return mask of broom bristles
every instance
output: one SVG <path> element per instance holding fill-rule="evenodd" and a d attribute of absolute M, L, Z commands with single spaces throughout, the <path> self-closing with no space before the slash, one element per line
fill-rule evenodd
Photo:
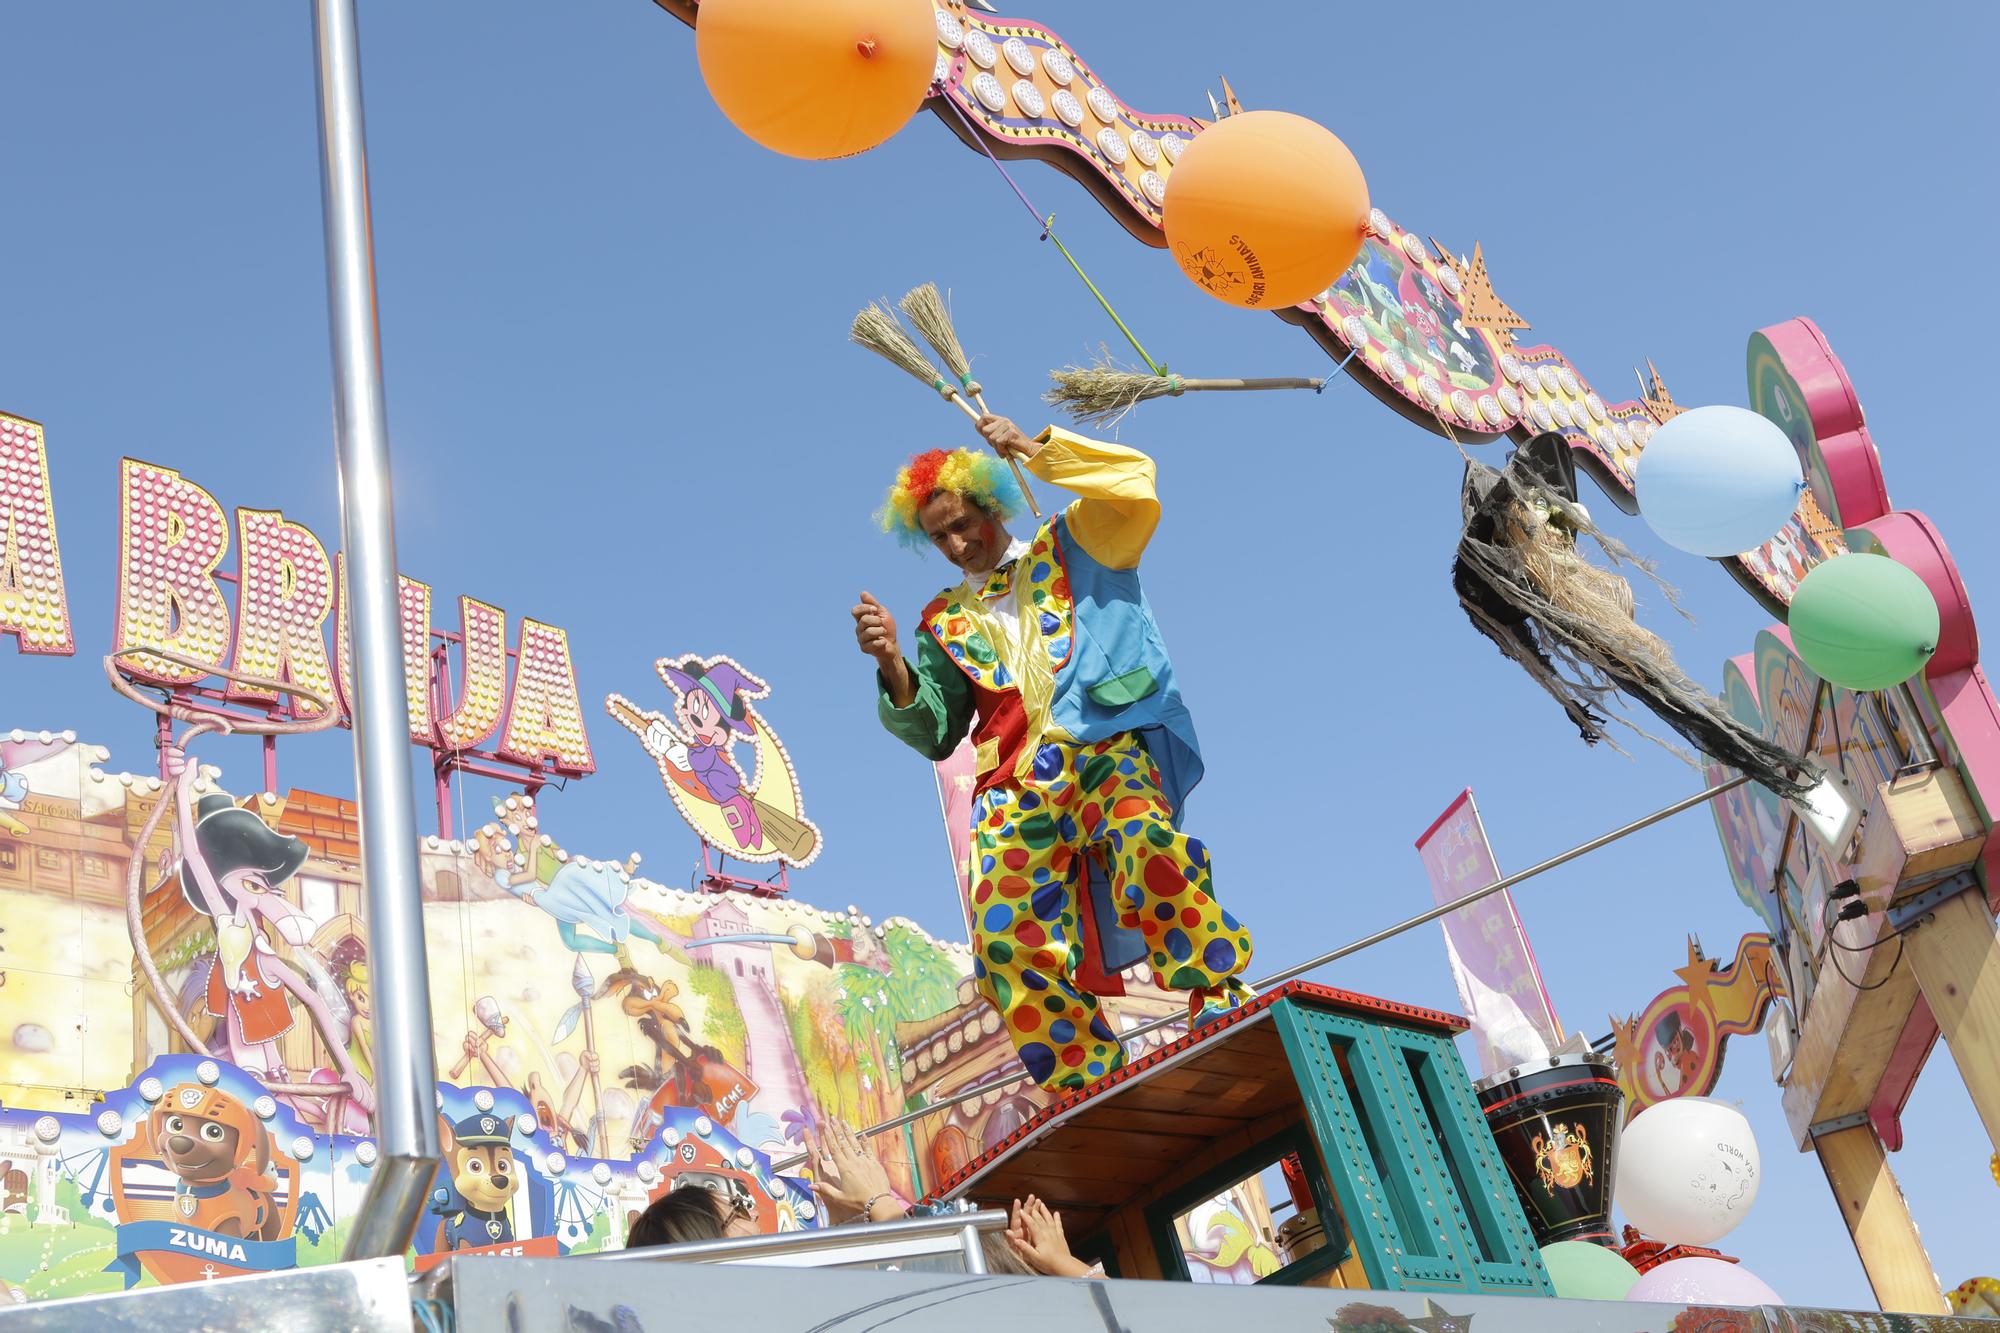
<path fill-rule="evenodd" d="M 885 302 L 875 302 L 866 307 L 855 316 L 850 333 L 851 341 L 875 353 L 928 386 L 937 387 L 942 378 L 887 307 Z"/>
<path fill-rule="evenodd" d="M 961 384 L 967 384 L 971 378 L 969 360 L 956 333 L 946 302 L 935 283 L 927 282 L 905 294 L 900 303 L 900 308 L 920 335 L 927 341 Z"/>
<path fill-rule="evenodd" d="M 1176 393 L 1176 382 L 1168 377 L 1123 369 L 1106 359 L 1090 367 L 1074 366 L 1050 372 L 1055 386 L 1044 394 L 1045 401 L 1065 409 L 1078 421 L 1095 425 L 1114 425 L 1141 401 Z"/>

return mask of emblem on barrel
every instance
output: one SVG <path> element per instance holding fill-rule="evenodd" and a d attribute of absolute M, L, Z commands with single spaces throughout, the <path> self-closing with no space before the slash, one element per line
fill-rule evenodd
<path fill-rule="evenodd" d="M 1553 1057 L 1532 1067 L 1511 1069 L 1476 1086 L 1491 1133 L 1540 1246 L 1568 1240 L 1587 1240 L 1615 1248 L 1616 1240 L 1609 1218 L 1611 1185 L 1623 1100 L 1610 1059 L 1594 1053 Z"/>

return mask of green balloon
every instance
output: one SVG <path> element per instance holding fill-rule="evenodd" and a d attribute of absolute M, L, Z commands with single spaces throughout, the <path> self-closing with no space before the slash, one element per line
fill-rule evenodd
<path fill-rule="evenodd" d="M 1824 680 L 1853 691 L 1874 691 L 1896 686 L 1919 673 L 1936 649 L 1940 632 L 1940 613 L 1931 592 L 1916 573 L 1890 556 L 1857 552 L 1837 556 L 1811 569 L 1796 590 L 1787 619 L 1792 641 L 1801 659 Z"/>
<path fill-rule="evenodd" d="M 1640 1278 L 1640 1273 L 1616 1251 L 1585 1241 L 1563 1241 L 1543 1247 L 1540 1253 L 1560 1299 L 1622 1301 Z"/>

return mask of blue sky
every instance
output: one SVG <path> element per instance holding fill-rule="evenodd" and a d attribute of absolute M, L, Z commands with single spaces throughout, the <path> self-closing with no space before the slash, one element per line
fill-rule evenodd
<path fill-rule="evenodd" d="M 761 151 L 724 123 L 701 89 L 691 32 L 644 0 L 554 5 L 363 5 L 364 66 L 401 563 L 449 605 L 465 592 L 570 628 L 601 771 L 546 801 L 545 825 L 581 852 L 643 852 L 650 874 L 676 883 L 697 859 L 646 758 L 594 705 L 609 691 L 665 700 L 649 664 L 663 654 L 729 652 L 773 683 L 767 711 L 793 751 L 828 850 L 794 885 L 806 899 L 958 930 L 929 768 L 880 733 L 845 609 L 866 586 L 910 619 L 946 572 L 885 542 L 867 520 L 890 470 L 911 449 L 971 440 L 962 420 L 844 341 L 855 308 L 930 278 L 948 286 L 993 407 L 1039 426 L 1045 373 L 1118 336 L 986 162 L 924 115 L 884 148 L 844 163 L 804 164 Z M 1137 108 L 1194 113 L 1225 72 L 1245 103 L 1313 116 L 1349 142 L 1389 215 L 1460 250 L 1482 241 L 1500 294 L 1615 397 L 1650 356 L 1683 404 L 1744 401 L 1743 344 L 1752 330 L 1801 313 L 1819 320 L 1861 390 L 1895 500 L 1939 523 L 1980 606 L 1997 550 L 1979 446 L 1981 319 L 2000 297 L 1981 245 L 1995 202 L 1988 157 L 1994 12 L 1975 5 L 1901 25 L 1861 6 L 1635 9 L 1617 6 L 1437 7 L 1415 16 L 1257 0 L 1201 10 L 1047 0 L 1036 10 Z M 148 720 L 108 693 L 95 662 L 110 642 L 119 456 L 176 466 L 231 506 L 278 507 L 337 542 L 308 9 L 305 5 L 9 5 L 0 16 L 0 408 L 47 422 L 79 657 L 67 662 L 0 655 L 0 726 L 74 727 L 137 770 L 150 764 Z M 1166 515 L 1145 571 L 1209 760 L 1186 821 L 1214 847 L 1221 895 L 1259 935 L 1265 972 L 1427 906 L 1412 840 L 1465 784 L 1476 789 L 1502 869 L 1516 869 L 1688 793 L 1696 775 L 1665 753 L 1586 751 L 1553 705 L 1466 626 L 1448 585 L 1460 465 L 1451 448 L 1342 382 L 1323 395 L 1239 395 L 1149 405 L 1122 432 L 1158 458 Z M 1756 921 L 1734 898 L 1709 820 L 1694 814 L 1535 882 L 1518 900 L 1564 1019 L 1594 1035 L 1668 984 L 1689 932 L 1721 955 Z M 1188 375 L 1322 374 L 1328 364 L 1298 329 L 1214 303 L 1053 171 L 1025 165 L 1018 176 L 1157 357 Z M 1789 1144 L 1761 1040 L 1739 1041 L 1720 1085 L 1757 1126 L 1768 1174 L 1756 1212 L 1727 1245 L 1790 1300 L 1867 1307 L 1868 1291 L 1816 1162 Z M 1942 1048 L 1907 1111 L 1909 1146 L 1893 1160 L 1945 1283 L 1993 1270 L 1988 1146 Z M 1661 559 L 1700 623 L 1651 618 L 1710 682 L 1766 620 L 1725 575 L 1614 515 L 1612 531 Z M 1426 929 L 1348 961 L 1322 979 L 1419 1003 L 1456 1005 L 1437 935 Z M 285 782 L 350 791 L 343 738 L 286 746 Z M 226 777 L 255 786 L 253 751 L 219 746 Z"/>

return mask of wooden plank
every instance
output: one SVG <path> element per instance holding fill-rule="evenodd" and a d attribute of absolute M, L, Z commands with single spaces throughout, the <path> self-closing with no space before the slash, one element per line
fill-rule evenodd
<path fill-rule="evenodd" d="M 1898 946 L 1892 943 L 1858 952 L 1889 931 L 1880 915 L 1838 925 L 1829 963 L 1818 973 L 1819 983 L 1805 1012 L 1792 1070 L 1782 1097 L 1787 1119 L 1799 1148 L 1808 1148 L 1811 1125 L 1868 1109 L 1920 994 L 1914 970 L 1898 963 Z"/>
<path fill-rule="evenodd" d="M 1938 769 L 1881 784 L 1870 798 L 1862 826 L 1865 836 L 1854 876 L 1863 889 L 1863 901 L 1874 911 L 1974 865 L 1981 856 L 1987 837 L 1981 818 L 1961 776 L 1953 769 Z"/>
<path fill-rule="evenodd" d="M 1881 1310 L 1918 1314 L 1945 1314 L 1949 1311 L 1899 1185 L 1890 1171 L 1883 1148 L 1870 1125 L 1862 1125 L 1814 1137 L 1813 1146 L 1836 1198 Z"/>
<path fill-rule="evenodd" d="M 1239 1117 L 1193 1112 L 1174 1112 L 1139 1109 L 1117 1101 L 1109 1101 L 1080 1114 L 1074 1123 L 1095 1130 L 1110 1132 L 1184 1134 L 1204 1138 L 1231 1131 L 1245 1122 Z"/>
<path fill-rule="evenodd" d="M 1913 972 L 1995 1149 L 2000 1149 L 2000 1043 L 2000 940 L 1983 894 L 1974 887 L 1937 905 L 1926 922 L 1916 926 L 1905 939 Z"/>
<path fill-rule="evenodd" d="M 1185 1158 L 1189 1153 L 1199 1151 L 1212 1135 L 1142 1133 L 1126 1130 L 1108 1130 L 1073 1123 L 1062 1126 L 1036 1147 L 1038 1152 L 1054 1154 L 1119 1155 L 1143 1160 L 1172 1161 Z"/>

